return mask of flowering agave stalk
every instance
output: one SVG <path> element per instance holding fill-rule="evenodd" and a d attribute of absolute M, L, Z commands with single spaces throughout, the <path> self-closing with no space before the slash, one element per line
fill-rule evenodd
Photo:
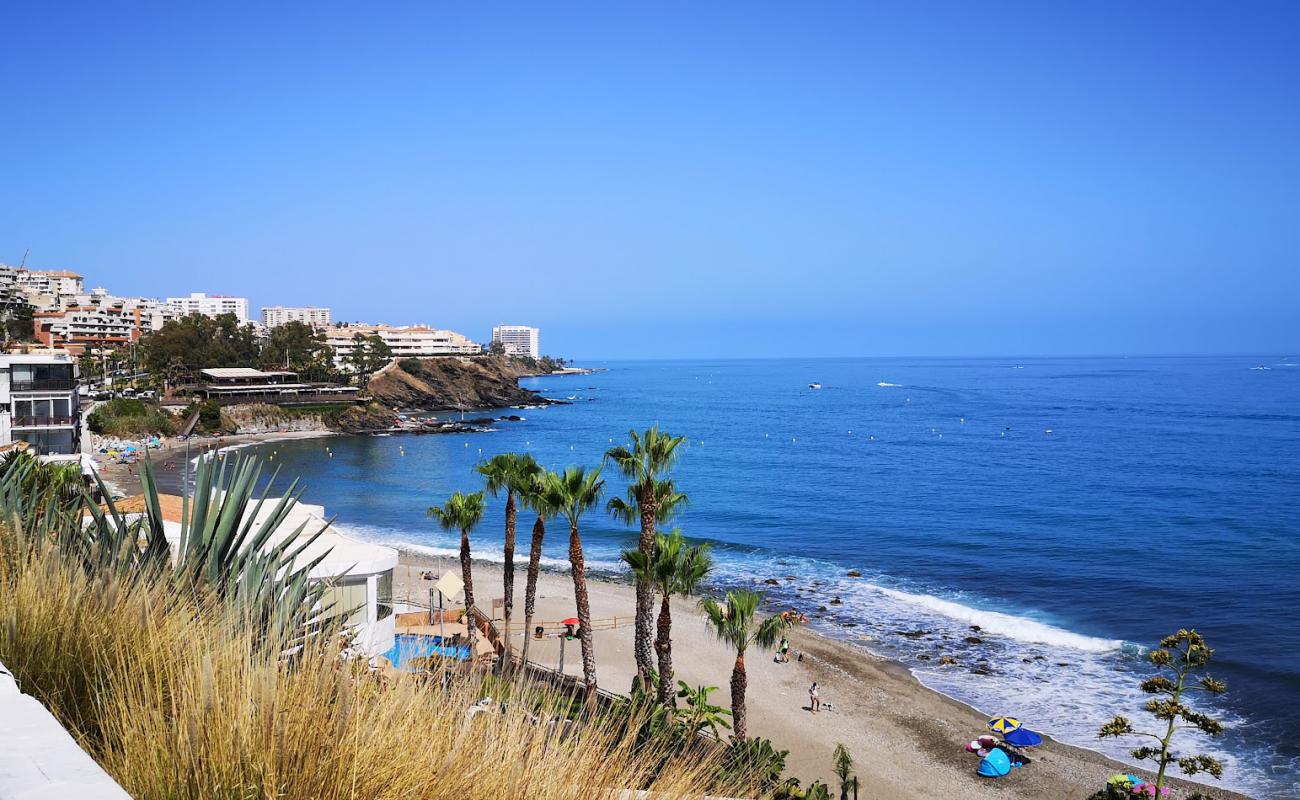
<path fill-rule="evenodd" d="M 1222 776 L 1222 764 L 1208 755 L 1178 755 L 1171 749 L 1174 736 L 1179 730 L 1191 728 L 1216 737 L 1225 729 L 1222 723 L 1206 714 L 1194 710 L 1184 699 L 1188 693 L 1197 691 L 1219 696 L 1227 691 L 1226 685 L 1204 673 L 1198 680 L 1195 675 L 1204 671 L 1214 652 L 1206 643 L 1205 638 L 1194 630 L 1182 630 L 1161 640 L 1160 647 L 1149 654 L 1149 660 L 1157 669 L 1157 674 L 1141 682 L 1141 690 L 1153 696 L 1145 705 L 1146 711 L 1165 724 L 1163 732 L 1137 731 L 1126 717 L 1118 716 L 1101 728 L 1100 737 L 1143 736 L 1152 739 L 1157 744 L 1138 747 L 1130 752 L 1135 759 L 1154 761 L 1157 765 L 1157 777 L 1153 790 L 1158 795 L 1163 791 L 1168 765 L 1175 762 L 1185 775 L 1207 772 L 1217 779 Z"/>

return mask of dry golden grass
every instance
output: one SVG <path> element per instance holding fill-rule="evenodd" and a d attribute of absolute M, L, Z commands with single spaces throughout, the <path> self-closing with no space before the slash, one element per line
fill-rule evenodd
<path fill-rule="evenodd" d="M 390 683 L 346 665 L 324 647 L 305 653 L 293 667 L 258 652 L 249 636 L 219 613 L 167 586 L 88 578 L 51 550 L 22 554 L 0 547 L 0 656 L 28 691 L 42 700 L 134 798 L 154 798 L 457 798 L 584 798 L 617 796 L 618 790 L 650 788 L 656 796 L 700 796 L 708 786 L 717 766 L 706 758 L 677 756 L 664 760 L 662 753 L 634 751 L 634 738 L 610 720 L 586 720 L 565 737 L 531 718 L 525 706 L 563 705 L 560 698 L 536 695 L 510 705 L 505 713 L 465 715 L 483 691 L 477 679 L 459 679 L 448 687 L 407 676 Z"/>

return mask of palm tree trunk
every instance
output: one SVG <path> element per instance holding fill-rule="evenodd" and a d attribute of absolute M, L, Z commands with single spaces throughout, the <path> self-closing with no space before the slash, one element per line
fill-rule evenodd
<path fill-rule="evenodd" d="M 674 690 L 674 675 L 671 651 L 671 596 L 664 592 L 658 619 L 657 630 L 657 637 L 655 647 L 658 657 L 659 690 L 659 702 L 667 708 L 672 708 L 675 695 Z"/>
<path fill-rule="evenodd" d="M 529 645 L 532 638 L 532 626 L 535 609 L 536 590 L 539 572 L 544 534 L 544 520 L 539 516 L 534 523 L 527 573 L 525 594 L 524 611 L 525 615 L 523 644 L 521 655 L 521 666 L 527 666 Z"/>
<path fill-rule="evenodd" d="M 516 510 L 513 491 L 508 490 L 505 511 L 505 534 L 503 584 L 503 614 L 504 668 L 509 669 L 512 663 L 511 621 L 513 605 L 514 571 L 514 555 L 516 543 Z"/>
<path fill-rule="evenodd" d="M 575 595 L 580 631 L 580 639 L 587 704 L 591 708 L 595 708 L 597 687 L 596 670 L 592 638 L 590 610 L 585 571 L 585 561 L 577 523 L 575 519 L 571 522 L 569 556 L 571 561 Z"/>
<path fill-rule="evenodd" d="M 654 667 L 652 643 L 653 593 L 648 577 L 638 577 L 636 584 L 636 609 L 634 643 L 634 654 L 638 672 L 647 695 L 651 690 L 652 686 L 649 674 Z M 655 488 L 652 481 L 647 481 L 648 485 L 642 487 L 640 501 L 640 535 L 638 549 L 648 562 L 653 554 L 656 515 Z"/>
<path fill-rule="evenodd" d="M 471 664 L 475 658 L 475 634 L 476 630 L 473 619 L 472 609 L 474 605 L 474 598 L 471 565 L 469 533 L 467 529 L 462 529 L 460 547 L 460 558 L 466 607 L 465 619 L 467 630 L 467 637 L 470 649 Z"/>
<path fill-rule="evenodd" d="M 734 665 L 730 683 L 732 700 L 733 730 L 734 737 L 740 741 L 745 741 L 747 733 L 745 699 L 747 684 L 744 656 L 743 652 L 738 654 Z"/>

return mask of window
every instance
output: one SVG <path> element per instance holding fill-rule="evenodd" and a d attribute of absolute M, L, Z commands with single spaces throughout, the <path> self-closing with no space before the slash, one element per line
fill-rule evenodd
<path fill-rule="evenodd" d="M 393 614 L 393 571 L 389 570 L 379 575 L 377 581 L 377 620 L 384 620 Z"/>
<path fill-rule="evenodd" d="M 19 440 L 28 442 L 40 455 L 63 454 L 74 454 L 78 452 L 78 445 L 74 430 L 66 429 L 52 429 L 50 430 L 15 430 L 12 435 L 15 441 Z"/>
<path fill-rule="evenodd" d="M 48 389 L 68 389 L 76 387 L 72 364 L 16 364 L 11 367 L 11 388 L 15 391 L 26 391 Z"/>
<path fill-rule="evenodd" d="M 340 579 L 328 587 L 322 595 L 321 604 L 324 615 L 329 618 L 344 617 L 344 624 L 350 626 L 361 625 L 367 621 L 367 579 L 363 578 Z"/>

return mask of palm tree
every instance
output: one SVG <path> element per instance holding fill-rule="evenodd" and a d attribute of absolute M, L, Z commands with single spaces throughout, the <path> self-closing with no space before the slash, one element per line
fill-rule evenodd
<path fill-rule="evenodd" d="M 840 800 L 848 800 L 848 795 L 853 783 L 852 777 L 853 760 L 844 743 L 837 743 L 834 749 L 832 757 L 833 763 L 833 769 L 840 782 Z"/>
<path fill-rule="evenodd" d="M 734 731 L 735 739 L 742 741 L 746 738 L 745 696 L 747 685 L 745 653 L 752 644 L 769 651 L 775 646 L 783 629 L 788 624 L 779 615 L 757 621 L 756 614 L 763 595 L 750 590 L 738 589 L 727 592 L 725 602 L 721 604 L 710 598 L 701 602 L 707 622 L 719 640 L 735 648 L 736 657 L 730 682 Z"/>
<path fill-rule="evenodd" d="M 658 658 L 659 702 L 670 709 L 674 704 L 673 669 L 671 647 L 671 599 L 673 595 L 686 596 L 693 594 L 706 575 L 711 571 L 712 563 L 708 545 L 687 546 L 679 530 L 675 530 L 670 534 L 657 533 L 649 560 L 638 550 L 624 550 L 622 557 L 640 581 L 645 579 L 662 598 L 657 624 L 657 635 L 654 645 Z"/>
<path fill-rule="evenodd" d="M 520 491 L 521 501 L 537 515 L 533 527 L 526 582 L 524 610 L 525 616 L 523 645 L 521 655 L 521 664 L 527 665 L 529 646 L 532 636 L 532 626 L 535 610 L 536 591 L 545 532 L 545 521 L 559 512 L 553 503 L 554 498 L 548 489 L 557 478 L 554 474 L 539 467 L 528 485 Z"/>
<path fill-rule="evenodd" d="M 620 471 L 633 485 L 628 497 L 635 499 L 639 508 L 640 530 L 638 550 L 648 558 L 651 553 L 658 514 L 658 483 L 660 476 L 673 466 L 686 439 L 661 432 L 656 425 L 642 433 L 630 431 L 631 444 L 610 448 L 605 455 L 605 461 L 614 463 Z M 636 613 L 634 651 L 638 672 L 646 689 L 650 688 L 650 673 L 654 667 L 652 656 L 651 631 L 653 612 L 652 589 L 646 580 L 638 579 L 636 585 Z M 645 491 L 638 487 L 653 487 L 656 491 Z"/>
<path fill-rule="evenodd" d="M 458 491 L 452 495 L 443 507 L 433 506 L 428 509 L 427 516 L 436 519 L 444 531 L 459 530 L 461 535 L 460 544 L 460 555 L 466 607 L 466 625 L 471 657 L 475 654 L 475 627 L 473 617 L 474 600 L 471 565 L 469 533 L 480 521 L 484 511 L 484 492 L 480 491 L 468 495 Z"/>
<path fill-rule="evenodd" d="M 579 530 L 579 518 L 598 503 L 605 482 L 599 478 L 601 469 L 588 470 L 582 467 L 568 467 L 562 473 L 549 475 L 546 484 L 547 503 L 568 519 L 570 527 L 569 556 L 571 562 L 580 638 L 587 703 L 594 708 L 597 686 L 589 601 L 585 571 L 585 562 Z"/>
<path fill-rule="evenodd" d="M 503 586 L 503 635 L 505 647 L 503 665 L 509 665 L 511 657 L 511 621 L 513 606 L 514 568 L 514 556 L 516 541 L 516 496 L 527 492 L 540 469 L 532 455 L 509 453 L 497 455 L 474 468 L 486 478 L 486 490 L 495 497 L 504 489 L 506 493 Z"/>

